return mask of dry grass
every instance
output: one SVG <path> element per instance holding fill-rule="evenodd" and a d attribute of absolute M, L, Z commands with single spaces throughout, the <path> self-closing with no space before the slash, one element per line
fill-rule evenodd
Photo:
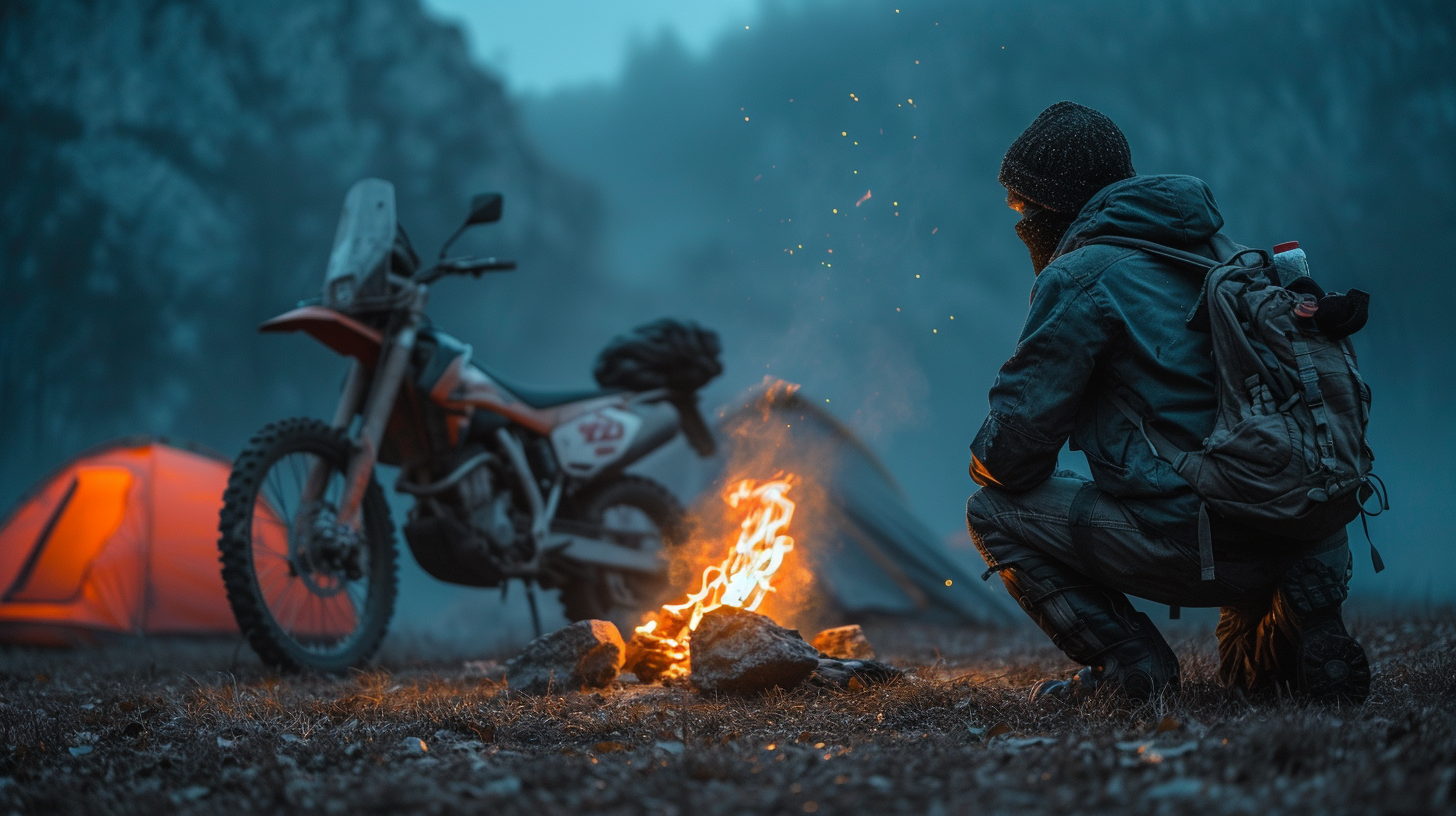
<path fill-rule="evenodd" d="M 110 647 L 86 652 L 2 651 L 0 662 L 0 806 L 23 813 L 304 812 L 670 813 L 685 816 L 751 813 L 1185 812 L 1208 813 L 1450 812 L 1456 783 L 1456 616 L 1442 614 L 1414 620 L 1378 616 L 1356 627 L 1378 667 L 1372 699 L 1361 708 L 1326 709 L 1277 700 L 1251 704 L 1220 691 L 1212 682 L 1211 636 L 1185 629 L 1185 687 L 1175 695 L 1131 710 L 1109 703 L 1077 709 L 1029 706 L 1024 692 L 1032 680 L 1067 669 L 1064 661 L 1027 632 L 977 633 L 884 630 L 870 633 L 892 661 L 917 671 L 901 683 L 857 692 L 797 691 L 748 700 L 705 699 L 684 688 L 630 687 L 546 698 L 522 698 L 453 664 L 401 664 L 341 678 L 271 676 L 231 644 Z"/>

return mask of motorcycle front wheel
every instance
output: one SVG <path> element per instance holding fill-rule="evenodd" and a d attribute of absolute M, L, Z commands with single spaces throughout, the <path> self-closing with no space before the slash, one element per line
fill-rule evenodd
<path fill-rule="evenodd" d="M 377 650 L 392 615 L 397 587 L 397 565 L 392 523 L 382 491 L 372 475 L 362 503 L 360 530 L 352 531 L 335 522 L 353 446 L 343 432 L 315 419 L 289 419 L 270 424 L 257 433 L 236 460 L 224 496 L 219 538 L 224 585 L 239 628 L 265 664 L 287 671 L 339 672 L 366 662 Z M 305 486 L 313 476 L 323 488 L 316 500 L 305 500 Z"/>

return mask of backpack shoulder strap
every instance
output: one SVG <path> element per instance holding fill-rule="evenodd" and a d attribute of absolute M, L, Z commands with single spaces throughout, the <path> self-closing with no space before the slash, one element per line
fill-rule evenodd
<path fill-rule="evenodd" d="M 1097 244 L 1118 246 L 1140 250 L 1172 260 L 1207 270 L 1211 269 L 1219 265 L 1220 261 L 1209 259 L 1191 252 L 1179 250 L 1149 241 L 1121 236 L 1096 236 L 1083 245 Z M 1215 251 L 1222 255 L 1223 245 L 1215 244 Z"/>
<path fill-rule="evenodd" d="M 1241 246 L 1219 233 L 1212 237 L 1209 242 L 1218 260 L 1209 259 L 1191 252 L 1176 249 L 1149 241 L 1121 236 L 1099 236 L 1091 239 L 1083 245 L 1100 244 L 1136 249 L 1196 268 L 1208 273 L 1223 267 L 1238 266 L 1238 259 L 1247 252 L 1256 252 L 1263 255 L 1263 250 L 1254 250 Z M 1207 313 L 1208 286 L 1213 276 L 1206 274 L 1204 285 L 1197 300 L 1184 322 L 1190 329 L 1203 333 L 1210 333 L 1210 320 Z M 1273 285 L 1278 285 L 1277 275 L 1270 264 L 1264 272 Z"/>
<path fill-rule="evenodd" d="M 1172 465 L 1184 452 L 1172 444 L 1166 437 L 1146 423 L 1141 415 L 1120 395 L 1113 388 L 1108 388 L 1105 392 L 1112 403 L 1140 432 L 1156 457 L 1161 458 Z"/>
<path fill-rule="evenodd" d="M 1176 447 L 1159 432 L 1146 423 L 1125 399 L 1110 388 L 1105 391 L 1112 402 L 1139 430 L 1156 456 L 1172 464 L 1176 470 L 1186 454 Z M 1198 543 L 1201 581 L 1214 580 L 1216 576 L 1210 517 L 1206 503 L 1201 501 L 1197 521 L 1197 539 Z M 1170 608 L 1170 616 L 1176 618 L 1175 608 Z"/>
<path fill-rule="evenodd" d="M 1227 263 L 1241 251 L 1248 248 L 1238 244 L 1221 232 L 1214 235 L 1209 242 L 1217 258 L 1220 263 Z"/>

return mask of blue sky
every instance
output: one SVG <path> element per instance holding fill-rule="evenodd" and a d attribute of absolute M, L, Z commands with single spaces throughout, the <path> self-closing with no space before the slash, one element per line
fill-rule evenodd
<path fill-rule="evenodd" d="M 633 39 L 652 39 L 669 30 L 690 52 L 703 54 L 719 36 L 751 26 L 758 15 L 759 0 L 508 0 L 423 0 L 425 7 L 438 17 L 460 23 L 467 33 L 474 53 L 481 61 L 505 78 L 511 91 L 518 93 L 545 93 L 575 85 L 610 82 L 618 76 Z"/>

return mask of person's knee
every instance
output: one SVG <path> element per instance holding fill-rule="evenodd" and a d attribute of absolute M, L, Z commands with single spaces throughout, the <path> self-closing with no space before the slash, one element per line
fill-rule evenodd
<path fill-rule="evenodd" d="M 968 527 L 975 536 L 977 529 L 985 530 L 991 527 L 997 514 L 1004 509 L 998 491 L 993 488 L 983 487 L 968 498 L 966 511 Z"/>
<path fill-rule="evenodd" d="M 970 496 L 967 502 L 967 529 L 974 544 L 989 567 L 993 568 L 999 563 L 1000 559 L 996 542 L 1006 538 L 998 534 L 997 516 L 1004 511 L 994 489 L 983 488 Z"/>

